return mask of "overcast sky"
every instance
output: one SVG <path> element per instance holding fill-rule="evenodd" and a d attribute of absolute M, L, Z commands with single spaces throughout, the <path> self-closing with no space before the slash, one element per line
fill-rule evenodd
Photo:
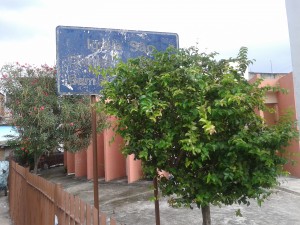
<path fill-rule="evenodd" d="M 150 31 L 171 32 L 179 34 L 179 47 L 188 47 L 196 45 L 203 51 L 215 51 L 220 53 L 220 57 L 236 56 L 240 47 L 245 46 L 249 48 L 249 57 L 257 61 L 248 69 L 253 72 L 292 72 L 291 63 L 287 20 L 284 0 L 175 0 L 153 0 L 149 1 L 137 0 L 79 0 L 0 0 L 0 65 L 13 62 L 27 63 L 36 65 L 45 64 L 54 65 L 56 60 L 56 48 L 55 29 L 58 25 L 69 26 L 107 28 Z"/>

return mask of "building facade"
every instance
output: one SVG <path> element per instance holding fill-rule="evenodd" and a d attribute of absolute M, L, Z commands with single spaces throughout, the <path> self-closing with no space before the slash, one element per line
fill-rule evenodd
<path fill-rule="evenodd" d="M 285 74 L 262 74 L 252 73 L 248 76 L 252 78 L 248 82 L 252 82 L 257 79 L 263 79 L 261 86 L 265 86 L 278 87 L 283 88 L 289 92 L 285 93 L 277 91 L 278 92 L 271 92 L 271 91 L 266 94 L 265 103 L 267 107 L 273 109 L 274 113 L 271 113 L 267 111 L 262 111 L 258 112 L 260 116 L 264 118 L 267 124 L 276 124 L 280 117 L 288 112 L 292 113 L 293 118 L 295 121 L 297 117 L 295 99 L 295 95 L 293 79 L 293 73 Z M 291 161 L 284 167 L 291 175 L 296 177 L 300 177 L 300 149 L 299 140 L 294 140 L 287 148 L 287 156 Z"/>
<path fill-rule="evenodd" d="M 99 178 L 103 178 L 105 181 L 109 181 L 122 178 L 127 178 L 129 184 L 142 178 L 142 168 L 141 161 L 135 160 L 133 155 L 126 157 L 121 153 L 121 149 L 123 144 L 123 140 L 120 136 L 116 136 L 112 128 L 111 129 L 107 129 L 102 133 L 97 135 L 97 165 L 98 169 L 97 173 Z M 85 177 L 90 180 L 93 179 L 93 147 L 92 142 L 87 148 L 75 153 L 65 152 L 64 155 L 64 164 L 67 170 L 68 174 L 73 174 L 77 177 Z M 114 119 L 112 116 L 109 120 L 113 123 Z M 112 143 L 112 138 L 114 140 Z"/>

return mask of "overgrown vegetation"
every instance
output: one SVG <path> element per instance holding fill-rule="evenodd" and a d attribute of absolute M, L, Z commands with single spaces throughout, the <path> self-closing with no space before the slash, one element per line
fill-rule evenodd
<path fill-rule="evenodd" d="M 21 163 L 28 164 L 32 161 L 34 162 L 34 170 L 36 173 L 39 160 L 42 154 L 56 150 L 62 144 L 65 151 L 75 152 L 85 148 L 90 144 L 91 128 L 90 99 L 84 96 L 58 96 L 56 86 L 56 69 L 46 65 L 38 67 L 27 65 L 12 64 L 3 66 L 1 70 L 1 88 L 6 94 L 7 100 L 6 105 L 11 111 L 13 120 L 13 124 L 17 129 L 20 135 L 18 139 L 14 140 L 15 150 L 15 154 Z M 100 115 L 99 124 L 104 123 L 104 117 Z"/>

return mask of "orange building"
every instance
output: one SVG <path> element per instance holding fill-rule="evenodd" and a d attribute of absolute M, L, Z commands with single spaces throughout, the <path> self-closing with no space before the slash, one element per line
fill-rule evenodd
<path fill-rule="evenodd" d="M 263 80 L 261 84 L 262 88 L 264 86 L 278 87 L 286 89 L 288 92 L 287 94 L 279 92 L 268 92 L 266 96 L 265 103 L 267 106 L 273 109 L 275 113 L 265 112 L 259 112 L 261 116 L 265 119 L 266 123 L 270 124 L 274 124 L 278 121 L 279 117 L 289 111 L 293 112 L 293 119 L 296 120 L 297 116 L 296 112 L 295 99 L 293 80 L 293 73 L 286 74 L 266 73 L 257 74 L 259 73 L 249 73 L 249 78 L 250 78 L 249 82 L 252 82 L 257 79 L 262 78 Z M 285 168 L 291 175 L 296 177 L 300 177 L 300 156 L 299 141 L 295 139 L 287 149 L 288 152 L 291 153 L 291 159 L 297 163 L 294 165 L 288 164 Z"/>
<path fill-rule="evenodd" d="M 135 160 L 133 155 L 126 157 L 122 154 L 120 150 L 123 144 L 123 140 L 118 134 L 115 138 L 113 129 L 107 129 L 102 133 L 97 135 L 97 150 L 98 174 L 99 178 L 103 178 L 107 181 L 128 177 L 127 178 L 129 184 L 138 180 L 142 177 L 142 172 L 141 161 Z M 90 146 L 85 150 L 75 153 L 65 152 L 64 164 L 67 169 L 68 174 L 75 174 L 75 177 L 87 177 L 87 179 L 93 179 L 93 149 L 91 143 Z M 110 120 L 112 122 L 115 120 L 111 117 Z M 112 142 L 113 137 L 114 137 L 114 141 Z"/>

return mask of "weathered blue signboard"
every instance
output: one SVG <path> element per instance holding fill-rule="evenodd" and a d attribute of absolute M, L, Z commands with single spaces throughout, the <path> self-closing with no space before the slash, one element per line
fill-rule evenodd
<path fill-rule="evenodd" d="M 89 71 L 89 66 L 105 68 L 116 66 L 118 60 L 127 61 L 127 59 L 142 56 L 150 56 L 153 50 L 164 51 L 167 47 L 172 46 L 178 48 L 178 35 L 174 33 L 167 33 L 123 30 L 107 29 L 72 27 L 58 26 L 56 30 L 57 54 L 58 88 L 59 94 L 74 94 L 97 95 L 101 89 L 100 82 L 101 76 L 97 77 Z"/>

